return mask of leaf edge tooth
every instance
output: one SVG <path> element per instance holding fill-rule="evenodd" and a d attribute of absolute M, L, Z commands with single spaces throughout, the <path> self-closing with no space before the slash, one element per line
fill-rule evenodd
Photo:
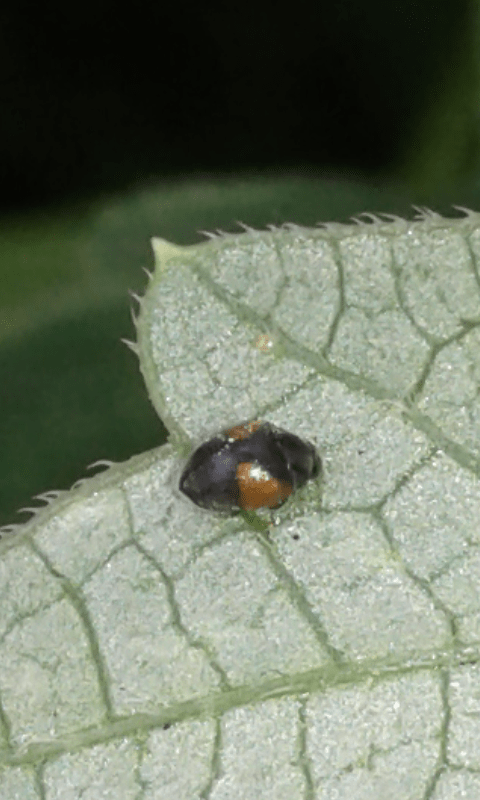
<path fill-rule="evenodd" d="M 475 216 L 479 213 L 478 212 L 474 210 L 467 207 L 454 204 L 451 207 L 457 210 L 461 211 L 465 214 L 465 218 L 470 218 Z"/>
<path fill-rule="evenodd" d="M 107 459 L 99 459 L 87 465 L 86 469 L 89 470 L 97 467 L 98 466 L 103 466 L 107 469 L 108 469 L 115 465 L 117 462 Z"/>
<path fill-rule="evenodd" d="M 138 344 L 132 341 L 125 338 L 121 338 L 120 341 L 124 343 L 128 348 L 138 356 L 139 356 L 139 349 Z"/>

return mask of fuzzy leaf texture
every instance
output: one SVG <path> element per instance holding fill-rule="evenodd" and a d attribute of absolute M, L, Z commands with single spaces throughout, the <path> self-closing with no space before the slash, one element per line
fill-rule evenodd
<path fill-rule="evenodd" d="M 182 248 L 154 239 L 156 268 L 139 309 L 136 350 L 151 400 L 171 432 L 169 444 L 82 481 L 69 493 L 42 495 L 47 504 L 23 527 L 3 529 L 0 552 L 0 797 L 10 800 L 373 800 L 477 800 L 480 795 L 480 323 L 480 215 L 470 212 L 452 221 L 424 211 L 413 221 L 370 217 L 349 226 L 330 224 L 312 230 L 295 227 L 214 236 L 208 243 Z M 190 449 L 222 428 L 252 418 L 264 418 L 316 444 L 324 472 L 275 512 L 268 532 L 257 530 L 240 517 L 219 515 L 197 508 L 178 492 L 178 477 Z"/>

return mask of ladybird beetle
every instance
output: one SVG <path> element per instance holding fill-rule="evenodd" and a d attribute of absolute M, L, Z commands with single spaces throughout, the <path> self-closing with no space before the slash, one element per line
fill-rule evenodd
<path fill-rule="evenodd" d="M 313 445 L 286 431 L 266 422 L 257 420 L 240 424 L 219 434 L 196 449 L 191 456 L 181 476 L 179 489 L 199 507 L 218 510 L 231 510 L 237 508 L 249 511 L 260 508 L 278 508 L 298 488 L 320 473 L 321 461 Z"/>

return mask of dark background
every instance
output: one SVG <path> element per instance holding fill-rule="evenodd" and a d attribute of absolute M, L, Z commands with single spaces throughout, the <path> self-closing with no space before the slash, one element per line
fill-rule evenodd
<path fill-rule="evenodd" d="M 184 5 L 138 4 L 127 7 L 101 0 L 73 6 L 55 3 L 31 4 L 23 0 L 0 11 L 0 523 L 19 519 L 14 512 L 38 492 L 69 487 L 96 458 L 121 460 L 165 441 L 166 432 L 149 403 L 135 357 L 120 342 L 120 337 L 134 338 L 127 288 L 143 293 L 146 281 L 141 266 L 152 266 L 149 238 L 155 234 L 182 245 L 200 241 L 199 229 L 235 229 L 237 219 L 257 227 L 291 221 L 309 225 L 369 210 L 412 215 L 411 204 L 425 204 L 450 215 L 452 202 L 479 208 L 479 40 L 477 3 L 361 2 L 295 3 L 286 14 L 275 7 L 252 4 Z"/>
<path fill-rule="evenodd" d="M 463 0 L 433 3 L 408 0 L 392 4 L 383 2 L 297 2 L 284 14 L 273 5 L 244 2 L 229 4 L 120 4 L 107 0 L 87 0 L 79 6 L 54 2 L 35 4 L 22 0 L 2 7 L 0 29 L 0 64 L 2 103 L 0 142 L 2 200 L 4 209 L 31 207 L 125 186 L 145 176 L 173 177 L 179 174 L 294 169 L 301 165 L 306 172 L 369 176 L 409 169 L 409 158 L 425 149 L 424 132 L 438 120 L 442 137 L 455 136 L 454 164 L 437 164 L 440 181 L 453 167 L 457 174 L 469 172 L 478 155 L 478 120 L 468 107 L 477 102 L 477 4 Z"/>

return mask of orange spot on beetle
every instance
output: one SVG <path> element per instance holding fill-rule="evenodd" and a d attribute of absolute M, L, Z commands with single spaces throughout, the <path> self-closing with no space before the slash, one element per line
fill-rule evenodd
<path fill-rule="evenodd" d="M 225 432 L 226 436 L 230 439 L 238 441 L 247 439 L 256 431 L 262 426 L 262 422 L 257 420 L 235 426 Z"/>
<path fill-rule="evenodd" d="M 290 495 L 292 491 L 292 484 L 286 481 L 281 481 L 273 477 L 257 463 L 242 462 L 237 468 L 236 474 L 239 491 L 239 506 L 245 510 L 251 510 L 263 507 L 275 508 L 281 505 Z"/>

